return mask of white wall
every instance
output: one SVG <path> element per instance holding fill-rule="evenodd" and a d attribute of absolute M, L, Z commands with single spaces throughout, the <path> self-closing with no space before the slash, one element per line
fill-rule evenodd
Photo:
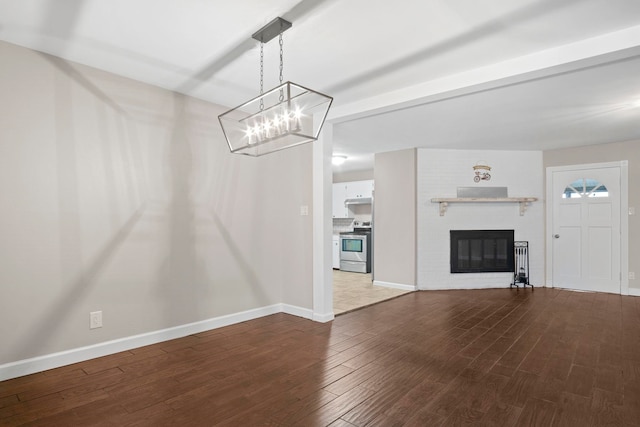
<path fill-rule="evenodd" d="M 391 152 L 375 154 L 375 169 L 374 232 L 374 283 L 380 285 L 414 290 L 416 285 L 416 149 L 409 149 Z"/>
<path fill-rule="evenodd" d="M 224 108 L 5 43 L 0 43 L 0 252 L 0 365 L 40 356 L 282 303 L 312 310 L 312 216 L 300 216 L 300 205 L 312 205 L 311 145 L 303 146 L 259 158 L 230 155 L 216 118 Z M 89 311 L 103 310 L 104 328 L 89 331 Z"/>
<path fill-rule="evenodd" d="M 333 182 L 335 183 L 357 181 L 370 180 L 374 179 L 374 169 L 368 169 L 366 170 L 361 170 L 342 172 L 337 171 L 333 172 Z"/>
<path fill-rule="evenodd" d="M 418 149 L 417 158 L 417 281 L 419 289 L 463 289 L 505 287 L 511 282 L 511 273 L 486 273 L 450 274 L 450 254 L 449 231 L 453 229 L 515 229 L 515 239 L 529 241 L 530 249 L 530 276 L 533 284 L 540 287 L 544 282 L 544 243 L 543 234 L 544 220 L 542 152 L 522 151 L 449 150 L 434 149 Z M 540 200 L 529 206 L 524 216 L 519 216 L 519 204 L 491 204 L 475 203 L 451 204 L 444 216 L 439 216 L 439 204 L 430 202 L 432 198 L 447 197 L 456 197 L 457 187 L 485 186 L 508 187 L 509 197 L 536 197 Z M 472 167 L 478 163 L 487 164 L 492 167 L 491 180 L 473 183 L 474 172 Z"/>

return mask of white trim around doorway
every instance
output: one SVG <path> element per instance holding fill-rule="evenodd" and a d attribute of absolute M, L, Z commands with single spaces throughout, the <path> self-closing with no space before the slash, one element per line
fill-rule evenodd
<path fill-rule="evenodd" d="M 331 165 L 333 126 L 330 122 L 325 124 L 319 139 L 313 143 L 312 159 L 313 207 L 313 225 L 312 246 L 313 270 L 312 275 L 313 321 L 328 322 L 334 319 L 333 307 L 332 266 L 332 204 Z"/>

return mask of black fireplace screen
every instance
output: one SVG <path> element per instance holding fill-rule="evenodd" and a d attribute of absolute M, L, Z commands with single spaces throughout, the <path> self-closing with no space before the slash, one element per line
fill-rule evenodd
<path fill-rule="evenodd" d="M 514 230 L 450 230 L 451 256 L 450 254 L 451 273 L 503 272 L 514 272 Z"/>

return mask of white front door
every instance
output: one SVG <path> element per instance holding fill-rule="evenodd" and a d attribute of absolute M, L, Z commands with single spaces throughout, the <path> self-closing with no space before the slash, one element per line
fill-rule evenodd
<path fill-rule="evenodd" d="M 551 168 L 547 175 L 552 181 L 549 187 L 551 194 L 546 195 L 548 202 L 552 204 L 552 222 L 548 228 L 551 235 L 552 265 L 552 283 L 554 287 L 621 294 L 621 171 L 619 166 L 594 167 L 590 168 Z"/>

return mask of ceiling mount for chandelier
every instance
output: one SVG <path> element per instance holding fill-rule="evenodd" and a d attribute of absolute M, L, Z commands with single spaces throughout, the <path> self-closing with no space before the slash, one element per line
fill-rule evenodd
<path fill-rule="evenodd" d="M 333 98 L 289 81 L 283 83 L 283 33 L 293 25 L 279 16 L 251 36 L 260 43 L 260 95 L 222 114 L 218 117 L 231 152 L 244 155 L 259 156 L 316 140 L 321 130 L 332 102 Z M 263 92 L 263 49 L 265 44 L 279 35 L 280 51 L 279 85 L 267 92 Z"/>

